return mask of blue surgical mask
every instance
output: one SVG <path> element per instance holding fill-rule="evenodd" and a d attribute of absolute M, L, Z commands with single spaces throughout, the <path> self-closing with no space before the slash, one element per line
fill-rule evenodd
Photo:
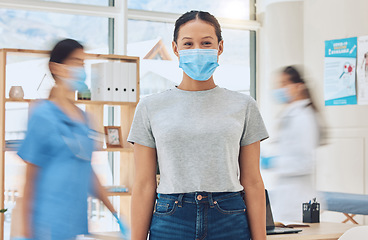
<path fill-rule="evenodd" d="M 83 92 L 87 90 L 88 88 L 86 84 L 85 83 L 86 77 L 86 73 L 84 67 L 78 67 L 68 66 L 68 69 L 71 77 L 69 78 L 62 78 L 62 80 L 66 82 L 70 89 L 74 91 Z"/>
<path fill-rule="evenodd" d="M 219 65 L 217 61 L 218 59 L 218 50 L 214 49 L 190 49 L 188 50 L 183 50 L 179 51 L 180 60 L 179 61 L 179 67 L 182 68 L 185 73 L 191 78 L 198 81 L 205 81 L 209 79 L 213 74 L 215 70 Z"/>
<path fill-rule="evenodd" d="M 291 102 L 291 98 L 288 92 L 288 89 L 286 88 L 279 88 L 277 89 L 273 89 L 272 92 L 273 97 L 280 103 L 283 104 Z"/>

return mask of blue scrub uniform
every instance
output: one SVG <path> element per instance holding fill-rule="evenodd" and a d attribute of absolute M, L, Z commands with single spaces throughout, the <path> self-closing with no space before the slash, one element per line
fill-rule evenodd
<path fill-rule="evenodd" d="M 50 239 L 54 240 L 74 238 L 77 234 L 86 234 L 88 230 L 87 207 L 87 197 L 93 188 L 92 177 L 91 157 L 94 149 L 94 142 L 90 137 L 91 131 L 87 123 L 78 122 L 74 121 L 61 111 L 61 109 L 51 101 L 46 100 L 39 103 L 34 109 L 29 121 L 27 134 L 17 154 L 24 160 L 39 167 L 39 170 L 35 180 L 34 198 L 32 210 L 32 222 L 33 239 Z"/>

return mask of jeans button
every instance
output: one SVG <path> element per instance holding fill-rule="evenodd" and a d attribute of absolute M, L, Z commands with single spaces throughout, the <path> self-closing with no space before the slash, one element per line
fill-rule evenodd
<path fill-rule="evenodd" d="M 202 198 L 202 195 L 198 195 L 197 198 L 197 200 L 200 200 L 198 201 L 202 200 L 203 196 Z"/>

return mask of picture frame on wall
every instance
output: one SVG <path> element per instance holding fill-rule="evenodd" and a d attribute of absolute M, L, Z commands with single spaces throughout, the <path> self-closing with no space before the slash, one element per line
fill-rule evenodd
<path fill-rule="evenodd" d="M 104 128 L 105 132 L 106 144 L 107 148 L 123 148 L 122 137 L 121 131 L 121 127 L 119 126 L 105 126 Z"/>

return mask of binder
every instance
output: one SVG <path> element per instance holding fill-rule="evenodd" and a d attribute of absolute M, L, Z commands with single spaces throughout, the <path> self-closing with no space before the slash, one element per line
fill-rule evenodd
<path fill-rule="evenodd" d="M 127 63 L 128 65 L 129 70 L 128 71 L 128 75 L 129 89 L 128 98 L 129 102 L 137 102 L 137 88 L 136 90 L 137 84 L 137 67 L 136 63 Z"/>
<path fill-rule="evenodd" d="M 107 62 L 92 64 L 91 77 L 91 100 L 96 101 L 137 102 L 137 96 L 136 81 L 137 75 L 136 71 L 137 67 L 136 63 L 119 62 L 115 61 L 116 62 Z"/>
<path fill-rule="evenodd" d="M 114 101 L 113 96 L 113 83 L 114 67 L 114 63 L 112 62 L 107 62 L 107 66 L 105 69 L 105 76 L 104 83 L 105 81 L 104 88 L 104 101 Z"/>
<path fill-rule="evenodd" d="M 113 97 L 113 101 L 118 102 L 122 101 L 121 100 L 122 90 L 120 85 L 121 77 L 121 66 L 120 62 L 113 62 L 113 69 L 112 82 L 113 88 L 112 86 Z"/>
<path fill-rule="evenodd" d="M 91 67 L 91 100 L 96 101 L 104 101 L 105 97 L 104 96 L 105 80 L 107 68 L 107 63 L 98 63 L 96 64 L 92 64 Z"/>
<path fill-rule="evenodd" d="M 128 63 L 124 62 L 119 62 L 120 66 L 120 76 L 119 83 L 121 91 L 120 94 L 120 101 L 123 102 L 128 102 L 129 100 L 129 67 Z"/>

